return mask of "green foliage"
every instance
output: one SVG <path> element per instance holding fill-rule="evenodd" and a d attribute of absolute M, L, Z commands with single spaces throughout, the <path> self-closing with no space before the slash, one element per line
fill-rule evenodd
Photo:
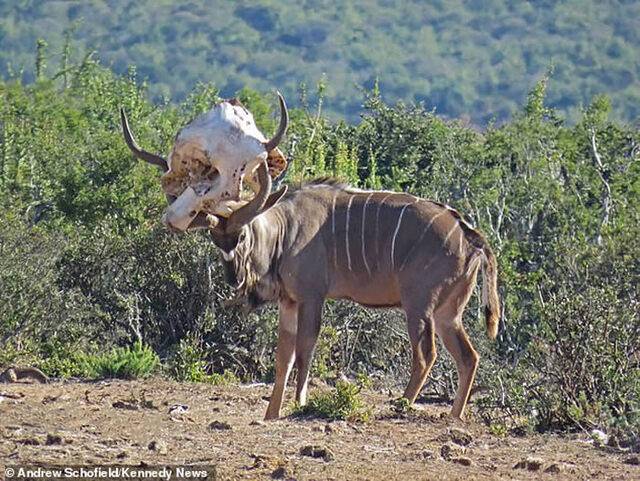
<path fill-rule="evenodd" d="M 50 377 L 66 379 L 69 378 L 84 378 L 88 376 L 86 365 L 87 356 L 76 345 L 65 342 L 62 339 L 54 339 L 46 341 L 39 346 L 41 359 L 36 363 L 41 370 Z"/>
<path fill-rule="evenodd" d="M 338 141 L 335 152 L 334 173 L 336 176 L 340 175 L 344 177 L 344 180 L 352 185 L 357 186 L 359 182 L 358 171 L 358 158 L 355 151 L 349 147 L 344 141 Z"/>
<path fill-rule="evenodd" d="M 317 175 L 335 175 L 364 187 L 402 190 L 453 205 L 486 234 L 498 256 L 504 322 L 496 345 L 485 340 L 477 297 L 473 297 L 464 320 L 482 356 L 477 382 L 489 389 L 475 403 L 477 414 L 499 431 L 599 426 L 637 435 L 640 428 L 638 361 L 640 322 L 638 317 L 640 194 L 639 129 L 616 121 L 608 97 L 595 96 L 573 126 L 565 125 L 549 102 L 553 78 L 535 83 L 524 107 L 508 124 L 492 124 L 482 133 L 461 121 L 447 121 L 419 106 L 387 105 L 377 90 L 365 95 L 362 119 L 358 124 L 329 121 L 322 110 L 332 83 L 321 81 L 311 102 L 305 98 L 302 109 L 292 109 L 289 133 L 282 147 L 293 160 L 287 181 L 295 183 Z M 202 83 L 179 105 L 151 103 L 134 67 L 119 77 L 88 55 L 78 62 L 69 58 L 64 71 L 26 86 L 16 81 L 0 83 L 0 364 L 36 364 L 55 377 L 145 374 L 156 353 L 166 361 L 165 372 L 180 380 L 215 383 L 271 378 L 278 315 L 272 307 L 247 316 L 223 303 L 229 294 L 216 251 L 206 234 L 171 235 L 159 225 L 165 204 L 156 170 L 133 159 L 122 141 L 118 123 L 118 106 L 125 107 L 139 143 L 147 149 L 167 153 L 177 130 L 220 98 L 217 87 Z M 314 374 L 326 378 L 362 372 L 379 384 L 406 380 L 410 358 L 404 318 L 396 311 L 368 310 L 350 303 L 331 301 L 325 305 L 323 330 L 314 361 Z M 275 97 L 245 88 L 239 94 L 266 133 L 275 127 Z M 426 388 L 435 394 L 452 397 L 456 372 L 448 356 L 440 356 Z M 342 385 L 314 406 L 331 416 L 351 405 L 358 386 Z M 104 355 L 93 355 L 98 344 Z"/>
<path fill-rule="evenodd" d="M 329 325 L 324 325 L 321 330 L 314 354 L 312 366 L 312 373 L 322 379 L 333 379 L 337 376 L 335 360 L 332 359 L 336 344 L 338 341 L 338 333 L 336 329 Z"/>
<path fill-rule="evenodd" d="M 169 365 L 170 375 L 177 380 L 181 381 L 196 382 L 204 382 L 207 376 L 206 371 L 206 363 L 203 359 L 204 353 L 197 340 L 190 336 L 180 339 L 175 353 L 171 358 Z"/>
<path fill-rule="evenodd" d="M 339 380 L 331 391 L 314 393 L 310 397 L 306 406 L 296 408 L 295 413 L 334 420 L 342 420 L 366 422 L 371 418 L 372 410 L 362 399 L 360 394 L 363 386 L 359 383 L 353 383 L 346 381 Z"/>
<path fill-rule="evenodd" d="M 246 86 L 263 91 L 279 88 L 292 102 L 301 82 L 311 85 L 325 76 L 324 91 L 327 113 L 356 120 L 361 108 L 360 88 L 372 89 L 379 84 L 388 101 L 423 102 L 449 118 L 468 117 L 481 126 L 493 119 L 504 122 L 517 110 L 534 80 L 544 75 L 552 61 L 556 68 L 549 82 L 549 103 L 574 120 L 580 118 L 580 109 L 596 93 L 609 91 L 616 117 L 630 121 L 640 116 L 637 59 L 640 37 L 635 19 L 640 17 L 638 2 L 548 2 L 541 4 L 495 0 L 489 2 L 389 1 L 324 2 L 315 6 L 290 0 L 217 1 L 214 8 L 204 0 L 179 4 L 146 0 L 120 0 L 108 3 L 91 0 L 82 2 L 1 2 L 0 7 L 0 75 L 21 77 L 27 82 L 45 77 L 61 57 L 78 61 L 93 50 L 120 74 L 125 74 L 130 65 L 136 65 L 142 79 L 148 79 L 151 94 L 157 101 L 170 97 L 183 100 L 200 81 L 212 81 L 226 97 Z M 49 44 L 34 67 L 34 46 L 44 31 Z M 69 32 L 77 41 L 68 49 Z"/>
<path fill-rule="evenodd" d="M 138 379 L 148 377 L 159 366 L 160 362 L 159 358 L 155 352 L 148 346 L 144 345 L 140 342 L 135 342 L 132 347 L 115 348 L 109 353 L 93 355 L 86 355 L 82 357 L 82 361 L 87 378 L 99 379 L 108 378 L 131 379 Z"/>
<path fill-rule="evenodd" d="M 206 352 L 202 347 L 200 342 L 192 336 L 187 336 L 179 341 L 176 351 L 170 359 L 168 367 L 169 373 L 172 378 L 181 381 L 209 383 L 215 385 L 225 385 L 237 383 L 239 380 L 235 374 L 230 370 L 226 370 L 221 374 L 217 373 L 209 374 L 207 372 Z"/>
<path fill-rule="evenodd" d="M 408 399 L 404 397 L 401 397 L 393 401 L 393 407 L 396 413 L 401 414 L 407 413 L 413 410 L 413 406 Z"/>
<path fill-rule="evenodd" d="M 557 277 L 543 283 L 542 294 L 546 308 L 541 318 L 539 338 L 529 352 L 530 360 L 550 382 L 535 389 L 534 395 L 539 405 L 538 423 L 544 427 L 556 424 L 565 425 L 574 423 L 585 426 L 608 425 L 611 418 L 636 422 L 640 408 L 640 374 L 634 354 L 640 344 L 640 330 L 637 303 L 637 287 L 627 284 L 640 273 L 640 264 L 631 252 L 638 252 L 639 241 L 634 237 L 623 244 L 601 248 L 587 248 L 576 254 L 574 246 L 568 246 L 564 254 L 566 260 L 559 263 Z M 611 277 L 620 279 L 615 283 L 611 283 Z"/>

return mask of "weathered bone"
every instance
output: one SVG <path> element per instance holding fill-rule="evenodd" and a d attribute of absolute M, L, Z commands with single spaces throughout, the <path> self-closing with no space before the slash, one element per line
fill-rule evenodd
<path fill-rule="evenodd" d="M 282 95 L 278 91 L 277 93 L 281 114 L 278 130 L 272 139 L 265 143 L 265 151 L 270 152 L 276 148 L 279 144 L 286 132 L 288 125 L 288 113 L 287 109 L 286 104 Z"/>
<path fill-rule="evenodd" d="M 130 130 L 127 117 L 124 108 L 120 108 L 120 112 L 124 138 L 127 145 L 134 155 L 142 160 L 157 166 L 165 173 L 168 169 L 167 161 L 163 157 L 153 154 L 142 149 L 138 146 Z"/>
<path fill-rule="evenodd" d="M 188 230 L 206 228 L 216 230 L 222 235 L 238 232 L 244 226 L 249 223 L 261 212 L 267 210 L 277 203 L 287 192 L 288 187 L 286 186 L 271 194 L 272 183 L 266 163 L 262 163 L 257 170 L 258 182 L 260 186 L 258 194 L 251 201 L 232 206 L 232 212 L 227 216 L 228 220 L 224 223 L 220 223 L 216 216 L 212 215 L 206 215 L 201 212 L 196 216 L 188 227 Z"/>
<path fill-rule="evenodd" d="M 288 112 L 283 97 L 278 93 L 280 120 L 278 130 L 271 139 L 267 140 L 257 127 L 251 113 L 236 99 L 221 102 L 208 112 L 196 118 L 180 131 L 167 161 L 138 147 L 130 131 L 124 110 L 120 110 L 125 141 L 135 155 L 162 168 L 164 172 L 161 182 L 170 204 L 163 217 L 164 223 L 178 230 L 186 230 L 200 212 L 226 217 L 244 205 L 241 200 L 242 182 L 246 179 L 248 185 L 257 195 L 260 183 L 252 180 L 252 175 L 258 166 L 266 161 L 269 175 L 275 179 L 287 166 L 286 160 L 277 146 L 285 134 L 288 124 Z"/>
<path fill-rule="evenodd" d="M 257 168 L 259 191 L 254 198 L 244 206 L 234 212 L 229 218 L 227 230 L 232 231 L 238 230 L 252 220 L 264 206 L 271 191 L 272 182 L 268 172 L 268 168 L 266 162 L 262 162 Z"/>

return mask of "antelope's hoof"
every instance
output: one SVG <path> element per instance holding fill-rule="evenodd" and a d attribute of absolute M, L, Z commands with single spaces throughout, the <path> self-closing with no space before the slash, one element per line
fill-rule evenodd
<path fill-rule="evenodd" d="M 461 423 L 466 424 L 466 422 L 462 414 L 456 414 L 452 412 L 448 416 L 451 421 L 452 421 Z"/>
<path fill-rule="evenodd" d="M 271 413 L 267 412 L 264 418 L 265 421 L 272 421 L 277 420 L 280 418 L 280 414 L 278 413 Z"/>

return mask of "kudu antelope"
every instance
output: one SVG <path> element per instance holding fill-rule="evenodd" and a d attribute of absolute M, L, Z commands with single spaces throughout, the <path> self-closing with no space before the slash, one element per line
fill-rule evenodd
<path fill-rule="evenodd" d="M 457 364 L 459 383 L 451 415 L 461 419 L 467 402 L 479 359 L 462 326 L 462 313 L 475 287 L 478 270 L 482 269 L 487 336 L 494 339 L 498 331 L 499 309 L 496 258 L 484 237 L 465 222 L 458 212 L 445 205 L 404 193 L 358 190 L 333 181 L 315 181 L 285 195 L 286 188 L 272 194 L 266 162 L 258 166 L 259 192 L 252 200 L 226 218 L 198 213 L 189 228 L 208 228 L 215 244 L 221 249 L 230 282 L 235 285 L 239 295 L 255 305 L 267 302 L 278 302 L 279 318 L 275 383 L 265 418 L 279 418 L 286 384 L 294 362 L 297 369 L 296 402 L 305 405 L 310 364 L 321 326 L 321 314 L 325 298 L 350 299 L 367 307 L 401 307 L 406 314 L 412 351 L 412 372 L 403 396 L 413 403 L 422 387 L 436 358 L 435 334 L 439 336 Z"/>

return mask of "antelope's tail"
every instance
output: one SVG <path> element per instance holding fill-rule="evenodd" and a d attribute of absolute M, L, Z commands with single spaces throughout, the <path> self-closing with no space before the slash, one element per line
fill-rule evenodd
<path fill-rule="evenodd" d="M 482 247 L 483 252 L 482 279 L 483 283 L 482 290 L 482 294 L 485 313 L 485 318 L 487 334 L 490 339 L 495 339 L 497 335 L 498 331 L 500 315 L 500 303 L 498 294 L 497 277 L 498 272 L 497 265 L 497 260 L 491 248 L 485 240 Z"/>

